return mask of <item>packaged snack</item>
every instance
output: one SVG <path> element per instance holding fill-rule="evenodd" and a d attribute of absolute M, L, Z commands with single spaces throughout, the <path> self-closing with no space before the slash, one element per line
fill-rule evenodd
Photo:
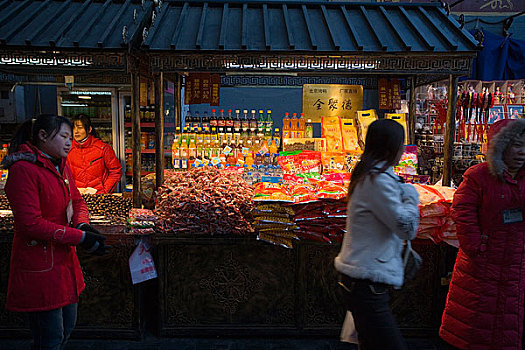
<path fill-rule="evenodd" d="M 357 111 L 357 116 L 356 120 L 357 124 L 357 130 L 359 145 L 362 150 L 364 150 L 364 145 L 367 131 L 369 126 L 373 121 L 377 120 L 377 115 L 375 110 L 372 109 L 370 110 Z"/>
<path fill-rule="evenodd" d="M 332 182 L 324 181 L 320 181 L 317 186 L 317 198 L 322 199 L 332 199 L 337 200 L 345 198 L 347 196 L 347 192 L 346 188 L 341 185 Z"/>
<path fill-rule="evenodd" d="M 290 207 L 285 206 L 275 203 L 277 204 L 268 204 L 258 205 L 255 209 L 261 212 L 267 212 L 265 213 L 271 212 L 275 212 L 284 213 L 292 216 L 296 214 L 295 213 L 294 210 Z"/>
<path fill-rule="evenodd" d="M 325 117 L 323 116 L 321 120 L 321 125 L 322 137 L 326 139 L 326 150 L 329 152 L 336 152 L 344 150 L 342 127 L 341 119 L 337 116 Z"/>
<path fill-rule="evenodd" d="M 322 181 L 326 181 L 337 182 L 342 184 L 346 183 L 349 183 L 351 178 L 351 174 L 349 173 L 335 172 L 337 173 L 332 173 L 324 174 L 320 177 Z"/>
<path fill-rule="evenodd" d="M 302 177 L 292 174 L 284 174 L 283 177 L 283 182 L 288 185 L 298 185 L 303 184 L 305 183 L 305 179 Z"/>
<path fill-rule="evenodd" d="M 397 174 L 410 175 L 417 175 L 418 158 L 417 155 L 417 146 L 413 145 L 408 145 L 410 146 L 406 146 L 399 163 L 394 169 Z"/>
<path fill-rule="evenodd" d="M 316 194 L 314 188 L 309 185 L 292 185 L 288 187 L 289 194 L 290 192 L 291 194 L 294 199 L 294 203 L 307 203 L 311 202 L 316 201 L 318 200 L 316 196 Z"/>
<path fill-rule="evenodd" d="M 346 155 L 344 152 L 323 152 L 321 156 L 323 167 L 323 174 L 336 173 L 340 173 L 345 171 L 345 167 Z"/>
<path fill-rule="evenodd" d="M 409 144 L 408 125 L 408 121 L 407 114 L 405 113 L 395 113 L 397 114 L 390 113 L 386 113 L 385 115 L 385 119 L 391 119 L 398 122 L 399 123 L 403 126 L 405 134 L 405 144 Z"/>
<path fill-rule="evenodd" d="M 255 217 L 255 219 L 254 223 L 257 224 L 268 224 L 287 225 L 294 225 L 294 222 L 288 218 L 283 217 L 271 216 L 257 216 L 259 217 Z"/>
<path fill-rule="evenodd" d="M 302 173 L 321 173 L 321 152 L 302 152 L 300 155 L 293 156 L 299 166 Z"/>
<path fill-rule="evenodd" d="M 347 151 L 355 151 L 360 150 L 358 137 L 355 119 L 342 119 L 342 127 L 343 135 L 344 149 Z"/>
<path fill-rule="evenodd" d="M 286 202 L 293 203 L 294 201 L 293 196 L 289 195 L 285 187 L 280 184 L 276 183 L 260 182 L 255 187 L 253 201 L 265 201 Z"/>
<path fill-rule="evenodd" d="M 285 238 L 269 234 L 261 233 L 259 233 L 257 239 L 269 243 L 281 246 L 287 248 L 293 248 L 293 244 L 292 239 L 288 238 Z"/>

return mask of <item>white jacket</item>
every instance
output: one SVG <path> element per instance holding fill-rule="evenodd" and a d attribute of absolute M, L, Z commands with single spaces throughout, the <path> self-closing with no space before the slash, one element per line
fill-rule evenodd
<path fill-rule="evenodd" d="M 366 279 L 376 282 L 388 284 L 397 287 L 401 287 L 403 283 L 404 273 L 401 254 L 402 254 L 403 240 L 412 240 L 416 235 L 419 222 L 419 195 L 413 185 L 401 183 L 398 176 L 390 168 L 383 173 L 379 173 L 372 179 L 369 175 L 356 186 L 348 204 L 347 215 L 347 229 L 339 255 L 335 259 L 335 266 L 336 270 L 350 277 L 360 279 Z"/>

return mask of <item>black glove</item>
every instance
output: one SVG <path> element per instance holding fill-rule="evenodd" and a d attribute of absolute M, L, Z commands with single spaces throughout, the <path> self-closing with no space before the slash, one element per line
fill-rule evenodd
<path fill-rule="evenodd" d="M 101 235 L 101 233 L 90 225 L 86 223 L 81 223 L 77 225 L 76 228 L 81 230 L 83 231 L 87 231 L 95 233 L 99 235 Z"/>
<path fill-rule="evenodd" d="M 106 237 L 100 234 L 88 231 L 84 231 L 84 240 L 80 244 L 81 247 L 87 250 L 87 252 L 96 255 L 101 256 L 107 254 L 109 246 L 106 246 L 105 243 Z"/>

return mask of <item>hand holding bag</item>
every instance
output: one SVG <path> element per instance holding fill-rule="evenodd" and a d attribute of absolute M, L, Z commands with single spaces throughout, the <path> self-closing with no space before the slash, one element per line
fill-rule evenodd
<path fill-rule="evenodd" d="M 417 252 L 412 249 L 411 241 L 407 239 L 403 256 L 404 278 L 404 283 L 406 283 L 414 278 L 421 267 L 423 260 L 421 256 Z"/>

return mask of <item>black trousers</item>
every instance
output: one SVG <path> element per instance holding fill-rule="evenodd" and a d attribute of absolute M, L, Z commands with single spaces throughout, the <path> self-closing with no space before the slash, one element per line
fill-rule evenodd
<path fill-rule="evenodd" d="M 354 279 L 342 274 L 341 273 L 339 283 L 343 291 L 343 300 L 347 309 L 352 312 L 358 336 L 359 350 L 406 350 L 407 346 L 398 328 L 389 305 L 390 297 L 390 286 L 380 283 L 376 283 L 366 280 Z"/>

